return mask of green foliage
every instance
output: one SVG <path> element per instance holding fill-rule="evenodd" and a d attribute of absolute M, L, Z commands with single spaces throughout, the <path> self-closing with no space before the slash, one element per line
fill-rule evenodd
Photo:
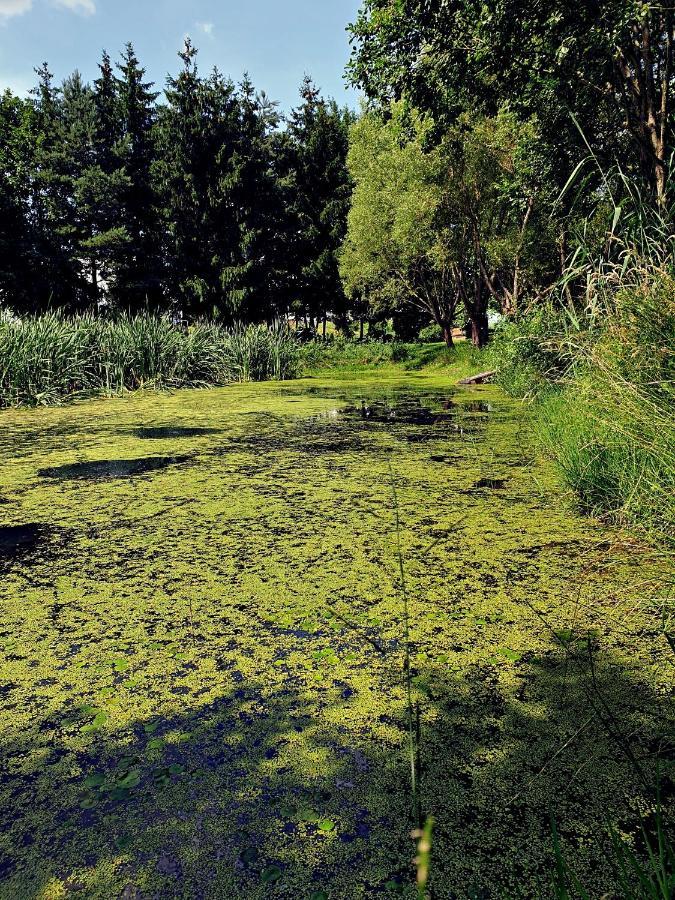
<path fill-rule="evenodd" d="M 541 3 L 506 0 L 484 3 L 462 0 L 429 3 L 424 0 L 365 0 L 351 29 L 353 50 L 349 72 L 353 82 L 364 89 L 368 97 L 386 106 L 392 96 L 407 96 L 417 107 L 432 114 L 439 127 L 448 128 L 465 112 L 493 117 L 505 103 L 522 119 L 535 115 L 540 123 L 547 156 L 553 163 L 553 175 L 560 187 L 574 168 L 588 141 L 606 166 L 619 158 L 632 173 L 642 170 L 653 184 L 658 160 L 667 161 L 668 149 L 656 150 L 647 130 L 650 109 L 670 139 L 671 122 L 661 120 L 662 103 L 661 77 L 672 91 L 672 11 L 666 1 L 647 5 L 641 0 L 607 0 L 581 4 L 564 0 Z M 582 128 L 583 138 L 573 122 L 570 111 Z M 647 60 L 651 60 L 657 71 L 655 78 Z"/>
<path fill-rule="evenodd" d="M 307 373 L 321 373 L 330 372 L 337 377 L 348 377 L 369 370 L 399 372 L 422 371 L 444 373 L 449 380 L 455 381 L 474 373 L 485 365 L 480 352 L 474 350 L 469 343 L 459 343 L 449 349 L 443 342 L 429 343 L 382 342 L 373 340 L 353 341 L 338 338 L 328 342 L 317 341 L 301 345 L 299 352 L 303 371 Z"/>
<path fill-rule="evenodd" d="M 538 398 L 534 409 L 539 433 L 587 513 L 642 525 L 661 539 L 671 540 L 675 525 L 675 430 L 672 425 L 672 411 L 675 400 L 675 279 L 663 270 L 653 280 L 603 293 L 603 303 L 613 302 L 613 308 L 600 315 L 595 307 L 580 318 L 540 307 L 519 321 L 500 328 L 490 352 L 503 386 L 514 395 Z"/>
<path fill-rule="evenodd" d="M 355 117 L 348 109 L 339 109 L 335 101 L 322 99 L 310 78 L 306 77 L 301 88 L 302 104 L 291 113 L 280 155 L 281 162 L 288 181 L 287 189 L 288 203 L 286 211 L 288 232 L 287 251 L 292 261 L 293 283 L 287 286 L 293 297 L 291 308 L 295 313 L 318 319 L 333 311 L 338 322 L 346 321 L 347 303 L 338 268 L 338 254 L 344 238 L 353 184 L 346 166 L 349 128 Z"/>
<path fill-rule="evenodd" d="M 85 83 L 77 71 L 58 88 L 46 65 L 37 71 L 39 82 L 30 101 L 22 101 L 7 92 L 0 99 L 0 158 L 4 179 L 0 210 L 9 227 L 0 237 L 0 302 L 18 311 L 33 313 L 53 308 L 75 312 L 107 307 L 130 312 L 170 312 L 191 321 L 207 317 L 231 326 L 237 321 L 271 323 L 293 311 L 314 321 L 330 312 L 343 324 L 347 322 L 347 304 L 337 270 L 337 252 L 344 236 L 351 184 L 346 167 L 347 133 L 353 114 L 320 97 L 308 78 L 303 87 L 303 102 L 284 127 L 276 106 L 245 77 L 238 86 L 215 70 L 204 78 L 196 67 L 196 48 L 188 41 L 181 53 L 182 69 L 169 79 L 161 102 L 130 43 L 115 66 L 104 52 L 93 86 Z"/>
<path fill-rule="evenodd" d="M 356 185 L 345 244 L 341 257 L 342 275 L 349 293 L 367 298 L 375 314 L 389 313 L 411 304 L 437 323 L 448 343 L 458 307 L 462 304 L 472 325 L 474 343 L 481 347 L 487 340 L 487 307 L 493 301 L 508 316 L 516 311 L 521 295 L 551 280 L 549 258 L 553 241 L 544 214 L 550 203 L 546 181 L 547 166 L 537 153 L 538 128 L 534 121 L 522 122 L 504 108 L 492 119 L 463 116 L 441 141 L 433 139 L 433 122 L 401 102 L 391 105 L 385 116 L 367 112 L 352 129 L 348 164 Z"/>
<path fill-rule="evenodd" d="M 56 312 L 22 319 L 5 316 L 0 322 L 0 406 L 57 404 L 72 397 L 97 393 L 114 394 L 146 388 L 202 386 L 292 377 L 296 373 L 298 353 L 295 339 L 283 329 L 260 326 L 237 327 L 231 331 L 211 323 L 198 323 L 188 328 L 178 327 L 166 318 L 143 314 L 106 320 L 86 315 L 70 319 Z"/>
<path fill-rule="evenodd" d="M 401 103 L 392 105 L 387 120 L 368 112 L 351 128 L 348 164 L 355 186 L 348 222 L 348 231 L 341 257 L 341 272 L 348 294 L 367 295 L 376 310 L 388 312 L 401 304 L 409 303 L 421 309 L 445 329 L 450 329 L 453 323 L 456 297 L 450 286 L 448 233 L 442 230 L 439 215 L 443 201 L 443 158 L 439 151 L 425 148 L 431 123 Z"/>

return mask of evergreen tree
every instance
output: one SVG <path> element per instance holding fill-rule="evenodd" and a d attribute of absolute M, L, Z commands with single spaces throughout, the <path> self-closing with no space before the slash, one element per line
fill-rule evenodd
<path fill-rule="evenodd" d="M 339 109 L 334 101 L 324 101 L 310 78 L 306 76 L 301 89 L 302 104 L 290 116 L 288 130 L 291 141 L 291 167 L 294 177 L 292 210 L 297 226 L 292 252 L 292 264 L 294 275 L 293 297 L 297 309 L 312 322 L 325 317 L 329 311 L 344 319 L 347 304 L 339 274 L 338 253 L 345 236 L 352 186 L 346 164 L 348 145 L 348 130 L 353 117 L 348 111 Z"/>
<path fill-rule="evenodd" d="M 32 92 L 34 108 L 34 155 L 32 160 L 30 210 L 34 260 L 38 268 L 36 280 L 35 308 L 43 308 L 49 305 L 71 308 L 77 307 L 81 301 L 77 266 L 73 266 L 72 225 L 69 219 L 72 206 L 70 192 L 69 163 L 63 151 L 62 102 L 61 90 L 54 86 L 52 74 L 45 62 L 36 72 L 39 83 Z"/>
<path fill-rule="evenodd" d="M 214 154 L 207 149 L 208 140 L 218 124 L 222 129 L 223 105 L 227 98 L 233 103 L 234 88 L 223 83 L 221 78 L 214 73 L 208 90 L 199 75 L 196 63 L 197 49 L 187 40 L 179 55 L 184 65 L 178 75 L 167 79 L 166 96 L 167 104 L 160 112 L 158 131 L 160 157 L 157 168 L 162 195 L 162 203 L 169 240 L 168 255 L 168 282 L 171 299 L 185 315 L 212 315 L 218 312 L 220 295 L 218 282 L 212 272 L 223 262 L 214 244 L 215 235 L 209 233 L 208 206 L 211 200 L 209 188 L 216 159 Z M 217 90 L 221 108 L 217 114 L 214 109 L 206 109 L 207 93 L 212 101 Z"/>
<path fill-rule="evenodd" d="M 275 251 L 275 216 L 281 206 L 275 195 L 271 148 L 267 131 L 276 124 L 276 117 L 268 102 L 257 99 L 247 79 L 239 91 L 216 70 L 206 79 L 200 78 L 196 63 L 197 52 L 188 39 L 180 55 L 184 67 L 177 77 L 167 80 L 167 106 L 162 112 L 160 123 L 161 157 L 160 170 L 167 227 L 171 237 L 170 265 L 172 294 L 185 314 L 214 316 L 223 321 L 268 318 L 276 281 L 269 275 L 279 254 Z"/>
<path fill-rule="evenodd" d="M 287 230 L 286 199 L 277 166 L 275 131 L 280 121 L 276 106 L 264 93 L 257 96 L 249 79 L 245 77 L 239 89 L 239 131 L 233 161 L 233 203 L 237 213 L 239 230 L 236 275 L 237 293 L 230 298 L 230 308 L 236 310 L 239 317 L 248 321 L 270 321 L 282 315 L 286 301 L 287 275 Z"/>
<path fill-rule="evenodd" d="M 32 104 L 12 95 L 10 91 L 5 91 L 0 97 L 0 220 L 3 224 L 0 230 L 0 306 L 8 307 L 18 312 L 32 310 L 36 295 L 41 293 L 38 280 L 39 270 L 36 266 L 34 238 L 31 219 L 31 178 L 33 166 L 35 137 L 35 117 Z"/>
<path fill-rule="evenodd" d="M 145 70 L 140 64 L 132 44 L 128 42 L 117 67 L 120 73 L 115 82 L 119 112 L 119 137 L 113 124 L 113 134 L 121 142 L 119 154 L 127 179 L 122 199 L 121 212 L 118 225 L 126 231 L 125 245 L 116 278 L 115 296 L 120 305 L 133 310 L 145 307 L 158 308 L 165 302 L 163 253 L 164 243 L 153 172 L 156 151 L 155 147 L 156 101 L 158 93 L 152 90 L 153 83 L 145 81 Z M 106 83 L 106 93 L 109 75 L 102 69 L 102 77 Z"/>

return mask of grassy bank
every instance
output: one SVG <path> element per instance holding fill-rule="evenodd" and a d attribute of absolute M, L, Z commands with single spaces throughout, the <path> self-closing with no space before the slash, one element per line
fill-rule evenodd
<path fill-rule="evenodd" d="M 458 343 L 452 348 L 447 348 L 444 343 L 414 343 L 370 341 L 348 341 L 339 338 L 329 342 L 314 342 L 304 345 L 300 352 L 304 374 L 339 374 L 342 378 L 372 370 L 385 374 L 389 372 L 401 373 L 425 371 L 432 374 L 447 375 L 449 379 L 457 380 L 478 370 L 482 364 L 479 354 L 467 343 Z"/>
<path fill-rule="evenodd" d="M 212 323 L 199 323 L 186 328 L 175 325 L 167 318 L 152 315 L 120 316 L 110 320 L 90 316 L 66 317 L 56 312 L 22 319 L 6 315 L 0 319 L 0 406 L 30 406 L 58 404 L 68 399 L 94 395 L 114 395 L 146 388 L 201 386 L 294 377 L 298 370 L 298 345 L 285 330 L 256 326 L 229 330 Z"/>
<path fill-rule="evenodd" d="M 675 399 L 675 280 L 666 271 L 646 272 L 639 283 L 620 285 L 616 291 L 605 283 L 601 297 L 602 309 L 575 319 L 567 311 L 550 307 L 501 330 L 491 351 L 503 387 L 511 394 L 532 399 L 536 430 L 586 513 L 639 527 L 660 540 L 672 541 L 675 528 L 675 429 L 672 422 Z"/>

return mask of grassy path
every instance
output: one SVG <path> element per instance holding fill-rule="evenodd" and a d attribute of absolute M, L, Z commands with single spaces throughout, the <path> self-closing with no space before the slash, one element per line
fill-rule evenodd
<path fill-rule="evenodd" d="M 420 710 L 421 802 L 437 820 L 432 879 L 436 898 L 547 897 L 553 870 L 549 815 L 557 819 L 564 851 L 593 896 L 612 889 L 612 874 L 602 860 L 606 819 L 630 835 L 652 800 L 656 759 L 668 752 L 672 667 L 660 629 L 659 597 L 668 595 L 667 562 L 571 512 L 548 466 L 536 457 L 516 407 L 491 388 L 452 390 L 443 374 L 335 380 L 325 378 L 79 404 L 65 409 L 2 413 L 0 485 L 0 898 L 68 897 L 351 898 L 414 894 L 402 615 L 389 466 L 395 477 L 411 606 L 413 691 Z"/>

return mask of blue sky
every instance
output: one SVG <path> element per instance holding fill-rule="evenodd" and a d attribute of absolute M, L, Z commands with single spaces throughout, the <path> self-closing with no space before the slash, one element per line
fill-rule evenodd
<path fill-rule="evenodd" d="M 236 80 L 247 70 L 257 89 L 265 89 L 272 99 L 279 100 L 284 111 L 296 104 L 299 84 L 307 71 L 327 95 L 332 95 L 341 103 L 357 106 L 356 92 L 344 88 L 343 73 L 350 51 L 345 27 L 356 15 L 360 0 L 173 0 L 0 0 L 0 89 L 7 87 L 23 95 L 34 83 L 33 68 L 46 60 L 59 81 L 77 67 L 88 80 L 97 75 L 96 65 L 104 47 L 114 58 L 126 41 L 131 40 L 151 79 L 162 88 L 168 71 L 176 72 L 179 62 L 175 54 L 188 33 L 200 50 L 199 65 L 204 73 L 215 65 Z"/>

